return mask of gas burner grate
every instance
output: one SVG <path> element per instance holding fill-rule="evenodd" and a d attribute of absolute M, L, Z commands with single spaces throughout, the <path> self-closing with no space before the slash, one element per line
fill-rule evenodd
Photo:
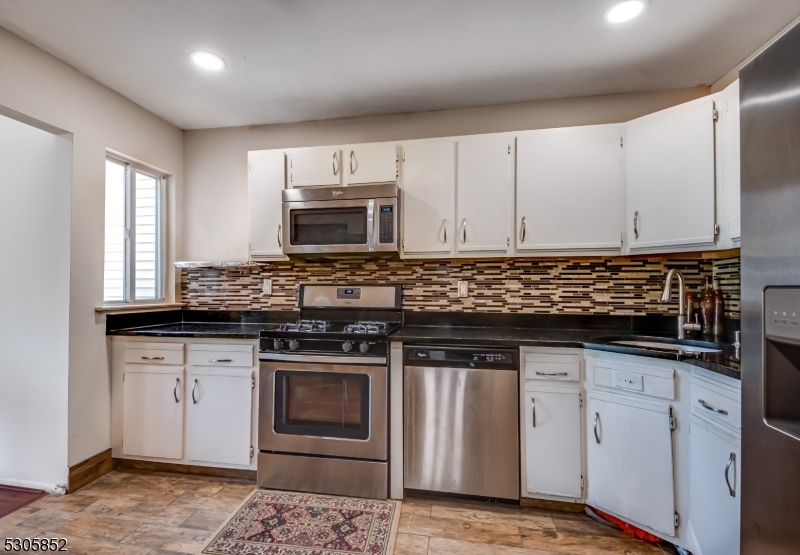
<path fill-rule="evenodd" d="M 318 320 L 299 320 L 299 322 L 282 324 L 278 327 L 279 331 L 292 332 L 327 332 L 330 322 Z"/>
<path fill-rule="evenodd" d="M 359 321 L 355 323 L 347 325 L 344 329 L 345 333 L 364 334 L 386 334 L 389 325 L 385 322 Z"/>

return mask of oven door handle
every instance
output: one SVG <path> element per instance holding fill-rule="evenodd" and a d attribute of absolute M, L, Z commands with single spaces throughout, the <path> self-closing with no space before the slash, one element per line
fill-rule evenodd
<path fill-rule="evenodd" d="M 387 361 L 387 357 L 363 356 L 334 356 L 312 355 L 291 354 L 263 352 L 259 354 L 259 360 L 264 361 L 275 361 L 305 363 L 334 364 L 353 364 L 376 365 L 386 365 Z"/>
<path fill-rule="evenodd" d="M 367 205 L 367 242 L 370 253 L 376 250 L 375 239 L 375 232 L 374 227 L 376 222 L 374 213 L 375 203 L 375 199 L 369 199 Z"/>

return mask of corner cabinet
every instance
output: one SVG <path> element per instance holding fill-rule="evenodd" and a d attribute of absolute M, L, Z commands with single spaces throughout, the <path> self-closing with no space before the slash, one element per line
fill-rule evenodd
<path fill-rule="evenodd" d="M 285 187 L 286 171 L 286 156 L 282 150 L 248 151 L 248 197 L 249 219 L 249 253 L 252 260 L 260 260 L 283 259 L 282 244 L 282 191 Z"/>
<path fill-rule="evenodd" d="M 506 256 L 510 251 L 510 223 L 513 217 L 513 162 L 514 158 L 513 135 L 495 134 L 458 138 L 457 145 L 456 201 L 456 232 L 455 237 L 456 253 L 463 257 L 488 256 Z"/>
<path fill-rule="evenodd" d="M 674 252 L 716 247 L 717 238 L 715 162 L 715 132 L 719 94 L 715 94 L 630 121 L 626 125 L 627 232 L 630 253 Z"/>
<path fill-rule="evenodd" d="M 521 254 L 588 253 L 603 254 L 620 254 L 623 249 L 625 190 L 623 145 L 624 125 L 616 124 L 539 130 L 520 133 L 517 138 L 516 187 L 516 253 Z"/>

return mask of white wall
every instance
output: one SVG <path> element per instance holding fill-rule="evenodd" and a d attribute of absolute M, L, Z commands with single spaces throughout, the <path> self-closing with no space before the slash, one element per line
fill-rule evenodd
<path fill-rule="evenodd" d="M 252 150 L 413 139 L 558 127 L 622 122 L 706 95 L 708 87 L 691 89 L 621 94 L 431 112 L 310 122 L 304 123 L 194 130 L 185 132 L 185 169 L 183 249 L 178 255 L 183 260 L 242 260 L 248 257 L 247 152 Z"/>
<path fill-rule="evenodd" d="M 0 29 L 0 105 L 72 133 L 73 141 L 69 340 L 69 401 L 68 416 L 69 444 L 68 463 L 73 465 L 108 448 L 110 444 L 110 381 L 104 317 L 95 315 L 95 307 L 102 304 L 103 286 L 104 184 L 106 148 L 112 149 L 157 167 L 176 176 L 169 183 L 171 228 L 167 256 L 170 267 L 174 256 L 180 213 L 174 208 L 181 203 L 180 194 L 183 171 L 183 136 L 182 131 L 57 59 L 5 30 Z M 26 268 L 4 265 L 4 271 L 27 272 Z M 174 296 L 174 280 L 168 278 L 168 296 Z M 36 316 L 47 319 L 48 312 Z"/>
<path fill-rule="evenodd" d="M 67 451 L 68 432 L 66 419 L 68 396 L 70 262 L 70 207 L 72 139 L 69 135 L 57 135 L 0 115 L 0 260 L 4 266 L 0 278 L 0 484 L 45 488 L 52 491 L 60 484 L 66 484 L 68 472 Z"/>

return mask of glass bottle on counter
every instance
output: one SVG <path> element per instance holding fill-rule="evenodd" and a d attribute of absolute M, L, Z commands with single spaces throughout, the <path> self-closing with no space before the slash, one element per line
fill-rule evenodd
<path fill-rule="evenodd" d="M 701 293 L 699 305 L 699 310 L 702 329 L 702 335 L 711 334 L 713 330 L 714 320 L 714 292 L 711 283 L 711 278 L 707 275 L 704 279 L 704 285 Z"/>
<path fill-rule="evenodd" d="M 714 312 L 713 327 L 712 331 L 714 336 L 718 338 L 724 338 L 725 334 L 724 302 L 724 295 L 718 289 L 714 291 L 713 300 L 714 298 Z"/>

